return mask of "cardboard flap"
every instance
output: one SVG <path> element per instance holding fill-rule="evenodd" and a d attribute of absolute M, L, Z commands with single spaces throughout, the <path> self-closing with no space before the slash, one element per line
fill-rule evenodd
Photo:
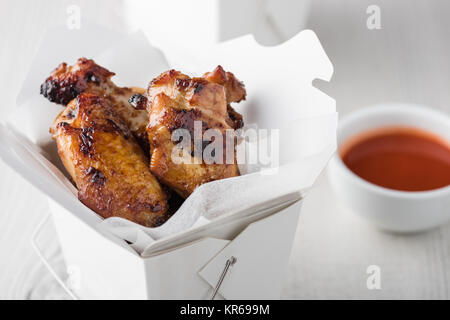
<path fill-rule="evenodd" d="M 207 264 L 199 271 L 199 275 L 213 288 L 215 288 L 229 258 L 233 257 L 237 259 L 234 265 L 229 268 L 218 293 L 226 299 L 278 299 L 283 285 L 280 279 L 284 279 L 290 255 L 294 235 L 297 227 L 297 222 L 302 202 L 297 202 L 292 206 L 281 211 L 277 214 L 251 224 L 222 250 Z M 274 226 L 283 232 L 278 232 L 276 238 L 265 236 L 273 233 Z M 264 250 L 255 250 L 262 247 Z"/>
<path fill-rule="evenodd" d="M 233 239 L 237 236 L 251 223 L 260 220 L 277 213 L 291 206 L 302 199 L 300 193 L 291 193 L 270 201 L 265 201 L 255 206 L 251 206 L 247 208 L 242 208 L 238 211 L 224 215 L 207 223 L 177 234 L 155 241 L 140 254 L 144 259 L 178 247 L 184 244 L 189 243 L 204 238 L 208 238 Z M 269 237 L 270 233 L 265 235 Z M 130 237 L 129 241 L 133 241 Z"/>
<path fill-rule="evenodd" d="M 233 106 L 243 115 L 246 124 L 255 123 L 261 128 L 280 128 L 290 121 L 294 121 L 302 118 L 333 114 L 336 110 L 334 99 L 314 87 L 312 83 L 314 79 L 330 80 L 334 71 L 332 65 L 315 33 L 310 30 L 304 30 L 282 44 L 271 47 L 261 46 L 252 35 L 247 35 L 212 46 L 206 46 L 202 48 L 177 48 L 176 44 L 164 53 L 171 67 L 193 74 L 206 70 L 212 70 L 219 64 L 226 70 L 232 71 L 240 80 L 244 81 L 248 94 L 247 99 Z"/>

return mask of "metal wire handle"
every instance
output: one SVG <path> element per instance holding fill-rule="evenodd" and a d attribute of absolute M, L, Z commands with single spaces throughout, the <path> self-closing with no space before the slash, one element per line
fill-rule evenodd
<path fill-rule="evenodd" d="M 225 267 L 221 275 L 217 284 L 211 297 L 211 300 L 214 300 L 216 296 L 229 269 L 229 268 L 237 262 L 237 258 L 236 258 L 233 256 L 226 261 Z"/>

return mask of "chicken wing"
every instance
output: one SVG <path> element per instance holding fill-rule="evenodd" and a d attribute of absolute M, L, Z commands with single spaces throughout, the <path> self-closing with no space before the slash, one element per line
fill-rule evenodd
<path fill-rule="evenodd" d="M 57 142 L 58 152 L 63 163 L 78 188 L 78 197 L 87 206 L 105 218 L 115 216 L 125 218 L 148 227 L 155 227 L 161 225 L 169 218 L 167 202 L 167 198 L 156 178 L 150 172 L 148 166 L 148 159 L 138 144 L 127 124 L 111 104 L 110 99 L 91 93 L 82 93 L 69 103 L 67 107 L 57 118 L 52 126 L 50 131 Z"/>
<path fill-rule="evenodd" d="M 105 98 L 118 115 L 124 120 L 143 149 L 148 153 L 148 143 L 147 134 L 145 129 L 148 119 L 147 111 L 135 109 L 129 101 L 135 94 L 142 94 L 146 90 L 133 87 L 130 88 L 117 86 L 110 80 L 114 73 L 98 65 L 92 60 L 84 58 L 80 58 L 73 66 L 69 66 L 65 63 L 61 63 L 44 82 L 40 88 L 40 93 L 45 96 L 48 100 L 65 106 L 80 94 L 85 92 L 95 94 Z"/>
<path fill-rule="evenodd" d="M 198 186 L 207 182 L 240 175 L 236 161 L 234 146 L 232 152 L 234 159 L 230 163 L 224 159 L 221 163 L 205 163 L 204 159 L 198 159 L 198 154 L 201 155 L 208 142 L 202 142 L 200 153 L 191 153 L 184 162 L 173 161 L 172 155 L 177 142 L 172 140 L 173 131 L 181 128 L 189 131 L 190 137 L 194 138 L 195 121 L 200 121 L 202 134 L 209 129 L 215 129 L 226 142 L 226 129 L 237 129 L 243 126 L 242 116 L 235 111 L 229 104 L 243 100 L 246 94 L 243 84 L 236 79 L 232 73 L 227 73 L 219 66 L 212 73 L 208 73 L 200 78 L 191 78 L 175 70 L 168 71 L 155 78 L 149 85 L 147 92 L 147 109 L 149 113 L 149 120 L 147 128 L 151 152 L 150 171 L 162 182 L 172 188 L 184 198 L 188 197 Z M 227 154 L 227 144 L 223 143 L 223 157 Z M 195 146 L 194 142 L 190 143 Z"/>

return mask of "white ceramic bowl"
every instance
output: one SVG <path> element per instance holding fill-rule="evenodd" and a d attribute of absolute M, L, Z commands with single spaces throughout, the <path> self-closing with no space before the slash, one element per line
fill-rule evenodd
<path fill-rule="evenodd" d="M 349 209 L 370 221 L 381 229 L 394 232 L 414 232 L 426 230 L 443 224 L 450 220 L 450 186 L 434 190 L 419 192 L 409 192 L 392 190 L 375 185 L 361 178 L 348 169 L 341 159 L 338 153 L 334 155 L 329 167 L 329 179 L 335 193 L 340 201 Z M 365 108 L 352 113 L 340 121 L 338 128 L 338 148 L 348 139 L 367 130 L 388 126 L 408 126 L 423 129 L 436 134 L 450 141 L 450 116 L 428 108 L 415 105 L 399 104 L 386 104 Z"/>

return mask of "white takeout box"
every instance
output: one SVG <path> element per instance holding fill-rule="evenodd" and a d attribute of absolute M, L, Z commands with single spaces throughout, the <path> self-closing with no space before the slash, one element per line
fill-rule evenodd
<path fill-rule="evenodd" d="M 140 254 L 128 243 L 105 229 L 99 216 L 78 201 L 75 189 L 66 177 L 55 154 L 55 147 L 42 123 L 54 121 L 47 116 L 61 111 L 61 107 L 49 103 L 37 111 L 32 107 L 45 99 L 34 93 L 53 67 L 62 60 L 72 63 L 78 56 L 91 56 L 118 74 L 118 83 L 127 78 L 142 86 L 166 68 L 164 56 L 142 44 L 142 38 L 116 34 L 91 26 L 79 34 L 61 35 L 65 30 L 52 31 L 43 41 L 44 50 L 40 52 L 18 99 L 19 108 L 8 121 L 0 126 L 0 156 L 9 165 L 48 196 L 52 214 L 67 265 L 76 267 L 79 272 L 79 284 L 71 289 L 78 298 L 125 299 L 209 299 L 214 291 L 229 259 L 233 256 L 237 261 L 227 270 L 216 297 L 228 299 L 243 299 L 248 298 L 275 299 L 280 296 L 305 189 L 310 187 L 335 150 L 337 116 L 334 100 L 312 87 L 311 81 L 318 78 L 328 81 L 334 70 L 313 31 L 304 31 L 281 46 L 262 48 L 249 35 L 209 49 L 184 50 L 176 49 L 164 53 L 171 66 L 187 73 L 203 73 L 219 63 L 243 80 L 254 79 L 246 83 L 249 97 L 245 103 L 237 108 L 248 122 L 256 121 L 259 127 L 272 128 L 271 119 L 280 120 L 283 105 L 300 103 L 292 100 L 293 81 L 300 91 L 296 95 L 303 106 L 293 109 L 291 119 L 301 135 L 294 151 L 289 149 L 289 139 L 281 142 L 280 177 L 285 176 L 286 188 L 281 184 L 263 194 L 275 194 L 259 199 L 256 195 L 250 204 L 228 209 L 216 218 L 206 223 L 197 223 L 186 230 L 158 239 Z M 55 38 L 65 40 L 69 53 L 56 53 L 48 48 Z M 249 176 L 257 181 L 270 181 L 275 178 L 257 173 Z M 104 50 L 113 38 L 120 44 L 108 51 Z M 133 52 L 137 56 L 136 61 L 120 60 L 120 56 L 133 57 Z M 258 112 L 271 115 L 257 119 L 255 108 L 260 108 Z M 284 156 L 291 157 L 293 152 L 297 161 L 284 162 Z M 140 59 L 136 47 L 137 38 L 141 56 L 151 61 Z M 229 202 L 244 203 L 246 199 L 236 198 Z M 101 61 L 109 61 L 118 61 L 114 66 Z M 198 189 L 208 189 L 208 184 Z M 293 133 L 291 128 L 285 132 Z"/>
<path fill-rule="evenodd" d="M 111 241 L 86 225 L 52 200 L 50 206 L 67 266 L 75 266 L 80 273 L 79 284 L 72 288 L 77 296 L 88 299 L 209 299 L 224 269 L 227 260 L 232 256 L 237 259 L 235 264 L 231 267 L 219 292 L 220 296 L 229 299 L 277 299 L 280 295 L 302 202 L 292 194 L 288 202 L 259 213 L 261 217 L 266 217 L 251 223 L 252 219 L 245 221 L 232 222 L 221 225 L 219 230 L 215 230 L 216 237 L 193 238 L 190 242 L 145 258 L 123 248 L 111 245 Z M 278 230 L 276 239 L 264 236 Z M 83 241 L 73 241 L 79 234 L 83 234 Z"/>

